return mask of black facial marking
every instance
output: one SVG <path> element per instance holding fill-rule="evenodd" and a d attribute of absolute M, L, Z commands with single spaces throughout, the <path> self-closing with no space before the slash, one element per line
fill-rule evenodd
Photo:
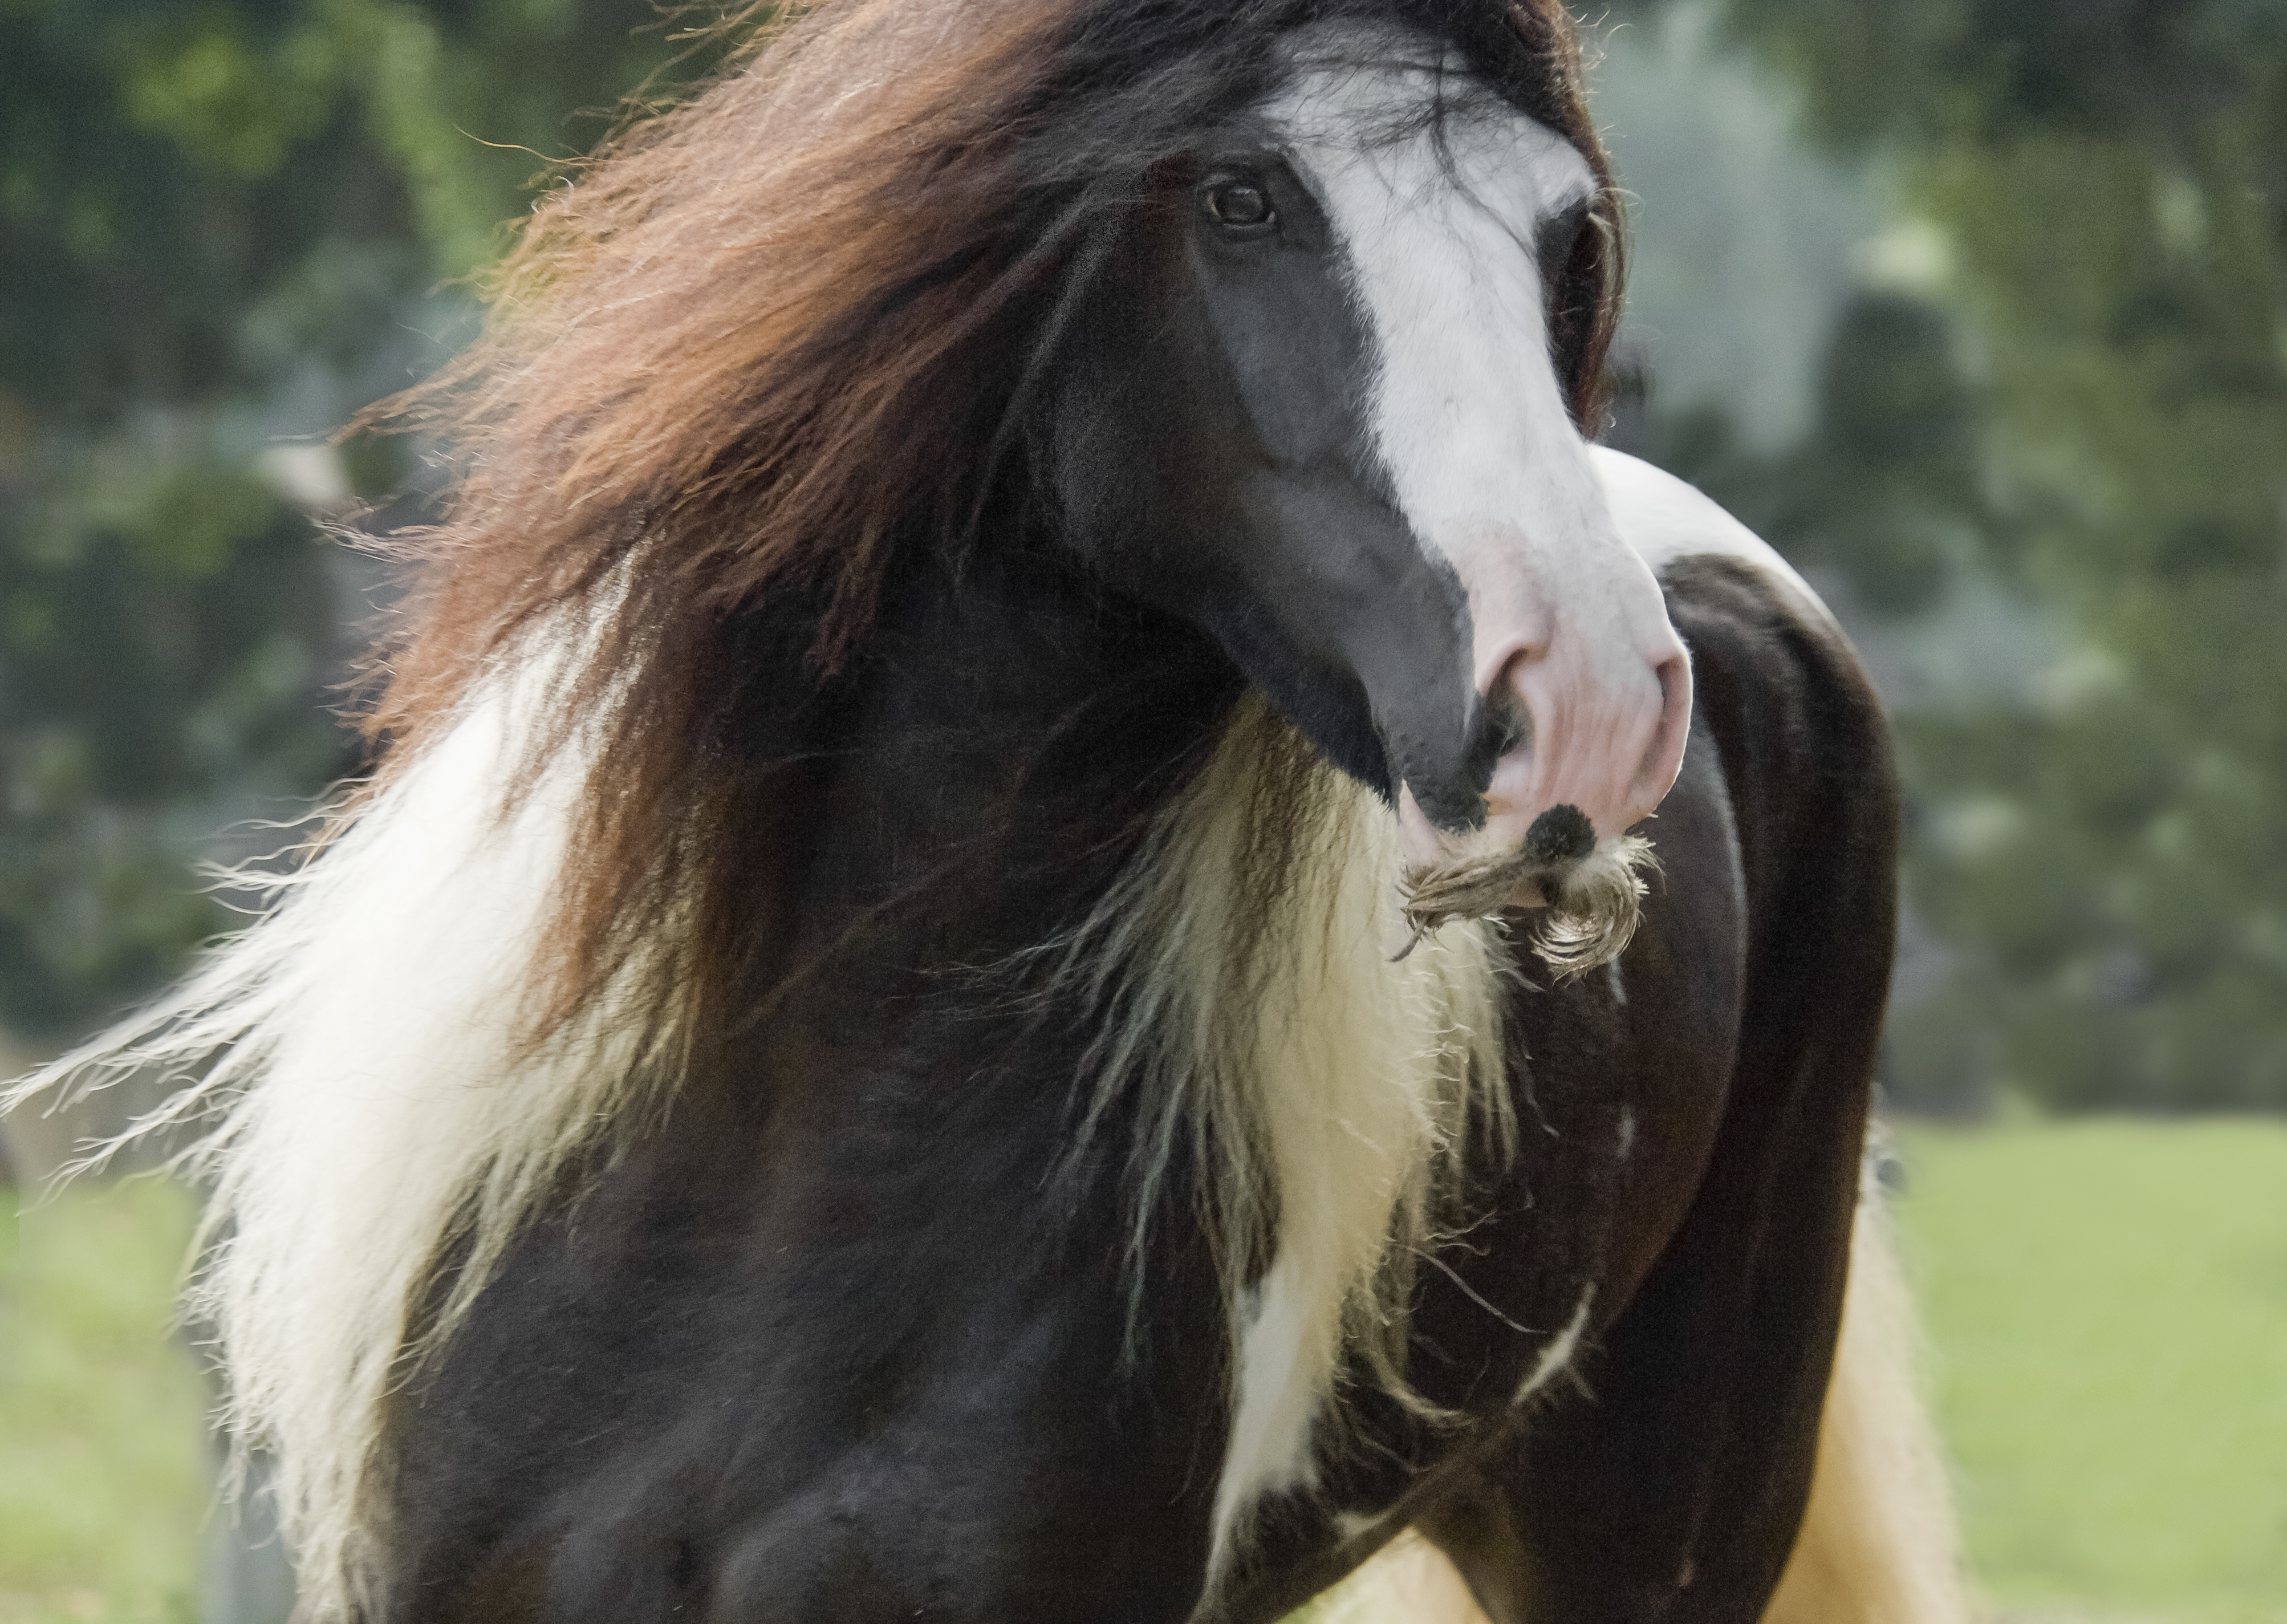
<path fill-rule="evenodd" d="M 1567 864 L 1585 860 L 1595 849 L 1595 838 L 1592 822 L 1577 806 L 1562 803 L 1541 812 L 1530 826 L 1521 852 L 1529 860 L 1555 864 Z"/>
<path fill-rule="evenodd" d="M 1183 187 L 1135 223 L 1084 311 L 1074 313 L 1055 398 L 1044 403 L 1041 456 L 1062 502 L 1068 544 L 1107 582 L 1207 629 L 1254 685 L 1334 764 L 1392 798 L 1403 780 L 1444 828 L 1475 826 L 1495 754 L 1467 671 L 1472 634 L 1465 592 L 1450 568 L 1426 550 L 1396 506 L 1366 420 L 1374 363 L 1372 338 L 1349 289 L 1348 256 L 1320 207 L 1285 158 L 1263 143 L 1230 139 L 1173 170 Z"/>

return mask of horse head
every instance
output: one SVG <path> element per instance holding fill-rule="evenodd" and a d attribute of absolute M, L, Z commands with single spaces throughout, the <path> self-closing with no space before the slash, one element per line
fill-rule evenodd
<path fill-rule="evenodd" d="M 1397 804 L 1410 862 L 1421 867 L 1540 846 L 1558 868 L 1650 815 L 1677 777 L 1690 723 L 1690 669 L 1650 572 L 1616 530 L 1574 409 L 1595 411 L 1581 310 L 1609 296 L 1610 194 L 1593 156 L 1518 106 L 1447 43 L 1383 25 L 1333 24 L 1288 36 L 1270 93 L 1202 125 L 1151 169 L 1142 202 L 1086 297 L 1038 430 L 1071 545 L 1114 585 L 1207 628 L 1241 670 L 1332 761 Z M 1541 901 L 1531 878 L 1505 901 Z"/>

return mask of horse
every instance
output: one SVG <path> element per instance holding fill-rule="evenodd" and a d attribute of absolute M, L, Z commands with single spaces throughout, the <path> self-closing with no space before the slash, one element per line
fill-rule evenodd
<path fill-rule="evenodd" d="M 156 1004 L 28 1088 L 164 1070 L 215 1195 L 192 1308 L 216 1326 L 235 1434 L 271 1462 L 309 1618 L 369 1624 L 715 1620 L 1275 1620 L 1390 1551 L 1420 1619 L 1949 1623 L 1963 1614 L 1942 1476 L 1905 1359 L 1906 1310 L 1861 1169 L 1893 933 L 1896 793 L 1880 710 L 1834 620 L 1775 552 L 1691 487 L 1595 441 L 1622 273 L 1619 200 L 1586 107 L 1579 44 L 1560 0 L 827 0 L 774 19 L 704 91 L 629 125 L 535 204 L 473 349 L 384 415 L 447 445 L 452 495 L 434 527 L 395 539 L 412 580 L 365 723 L 376 758 L 258 918 Z"/>

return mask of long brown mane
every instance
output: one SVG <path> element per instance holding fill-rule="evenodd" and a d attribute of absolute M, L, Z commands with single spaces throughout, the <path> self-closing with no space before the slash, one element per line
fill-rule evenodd
<path fill-rule="evenodd" d="M 684 105 L 631 123 L 541 200 L 490 285 L 490 318 L 480 341 L 428 384 L 376 409 L 373 421 L 431 432 L 449 448 L 454 477 L 442 524 L 397 543 L 415 568 L 411 610 L 383 662 L 390 676 L 365 725 L 383 753 L 383 783 L 461 711 L 489 674 L 529 660 L 526 639 L 577 629 L 582 657 L 561 661 L 513 785 L 525 785 L 578 727 L 593 730 L 591 784 L 566 880 L 543 1027 L 565 1018 L 648 946 L 656 974 L 687 989 L 738 951 L 740 918 L 709 876 L 767 790 L 724 769 L 730 616 L 792 593 L 814 606 L 807 659 L 820 680 L 845 669 L 864 643 L 901 537 L 941 538 L 975 522 L 994 471 L 993 447 L 1092 218 L 1133 200 L 1159 132 L 1266 71 L 1271 40 L 1304 13 L 1293 3 L 1110 7 L 1068 0 L 827 0 L 764 28 L 721 79 Z M 1555 292 L 1554 337 L 1579 422 L 1596 422 L 1619 281 L 1618 210 L 1583 95 L 1578 39 L 1561 0 L 1447 0 L 1424 8 L 1498 65 L 1509 93 L 1575 143 L 1605 182 L 1605 202 Z M 1153 30 L 1213 46 L 1172 68 L 1134 41 Z M 657 956 L 670 916 L 683 920 L 681 950 Z"/>

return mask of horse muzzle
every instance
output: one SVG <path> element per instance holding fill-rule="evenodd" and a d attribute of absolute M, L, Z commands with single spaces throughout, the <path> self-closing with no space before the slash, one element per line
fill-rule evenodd
<path fill-rule="evenodd" d="M 1689 657 L 1668 618 L 1658 584 L 1642 560 L 1613 535 L 1578 540 L 1562 551 L 1538 546 L 1514 527 L 1494 525 L 1444 547 L 1467 593 L 1471 620 L 1476 740 L 1470 752 L 1480 772 L 1489 754 L 1492 769 L 1481 794 L 1466 782 L 1417 783 L 1409 771 L 1398 801 L 1405 860 L 1417 869 L 1518 852 L 1561 824 L 1580 832 L 1577 819 L 1543 820 L 1558 808 L 1578 809 L 1596 846 L 1613 841 L 1654 812 L 1677 778 L 1689 733 L 1693 690 Z M 1512 904 L 1531 907 L 1545 899 L 1529 884 Z"/>

